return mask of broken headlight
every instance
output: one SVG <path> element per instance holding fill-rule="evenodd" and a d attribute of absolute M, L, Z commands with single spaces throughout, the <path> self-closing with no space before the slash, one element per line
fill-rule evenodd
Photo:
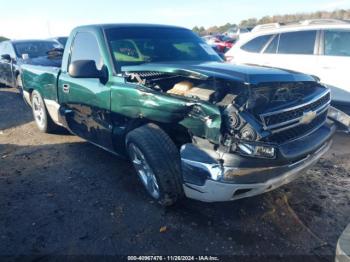
<path fill-rule="evenodd" d="M 256 145 L 242 142 L 237 144 L 237 150 L 240 154 L 254 157 L 265 158 L 271 158 L 271 159 L 275 158 L 276 154 L 276 152 L 275 148 L 271 146 L 261 145 Z"/>

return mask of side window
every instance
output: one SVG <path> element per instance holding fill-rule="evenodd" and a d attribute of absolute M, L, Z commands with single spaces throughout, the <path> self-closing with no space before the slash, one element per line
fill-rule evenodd
<path fill-rule="evenodd" d="M 342 30 L 325 30 L 324 33 L 324 55 L 333 56 L 350 56 L 350 31 Z"/>
<path fill-rule="evenodd" d="M 16 57 L 16 55 L 14 51 L 13 45 L 9 43 L 7 47 L 7 51 L 8 53 L 11 57 L 11 58 L 15 59 Z"/>
<path fill-rule="evenodd" d="M 98 69 L 101 69 L 103 65 L 102 57 L 99 48 L 97 40 L 93 34 L 86 32 L 82 32 L 76 34 L 74 41 L 71 55 L 70 62 L 71 63 L 78 60 L 94 60 Z"/>
<path fill-rule="evenodd" d="M 278 53 L 281 54 L 313 54 L 314 52 L 315 43 L 316 37 L 316 30 L 311 30 L 313 31 L 301 31 L 297 32 L 281 33 L 278 48 Z"/>
<path fill-rule="evenodd" d="M 264 53 L 272 54 L 276 54 L 279 40 L 279 35 L 275 35 L 271 42 L 270 42 L 268 46 L 265 50 Z"/>
<path fill-rule="evenodd" d="M 257 53 L 261 51 L 261 50 L 265 45 L 271 37 L 273 35 L 263 35 L 265 36 L 260 36 L 253 39 L 248 42 L 241 47 L 241 49 L 246 51 L 249 52 Z"/>
<path fill-rule="evenodd" d="M 8 42 L 4 42 L 6 43 L 2 43 L 2 54 L 6 54 L 10 55 L 11 58 L 15 59 L 16 57 L 10 43 Z"/>
<path fill-rule="evenodd" d="M 2 44 L 2 50 L 3 54 L 9 54 L 10 56 L 10 51 L 8 42 L 6 42 Z"/>

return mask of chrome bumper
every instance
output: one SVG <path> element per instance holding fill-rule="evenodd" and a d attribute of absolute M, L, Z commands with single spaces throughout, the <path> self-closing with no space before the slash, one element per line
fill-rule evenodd
<path fill-rule="evenodd" d="M 332 141 L 330 140 L 314 153 L 295 163 L 278 167 L 264 168 L 265 172 L 273 171 L 277 175 L 273 178 L 261 183 L 236 183 L 228 181 L 224 181 L 223 177 L 225 172 L 230 172 L 244 173 L 244 177 L 252 174 L 256 174 L 258 168 L 244 168 L 244 172 L 242 172 L 242 169 L 236 168 L 225 167 L 221 169 L 223 173 L 220 180 L 220 167 L 214 164 L 210 165 L 206 164 L 202 167 L 207 168 L 207 171 L 211 173 L 212 178 L 207 179 L 203 185 L 198 185 L 186 182 L 184 182 L 183 186 L 185 194 L 188 198 L 190 198 L 206 202 L 230 201 L 253 196 L 267 192 L 290 182 L 300 176 L 305 169 L 307 169 L 318 161 L 320 157 L 327 152 L 331 145 Z M 200 165 L 200 163 L 195 161 L 191 161 L 192 163 L 183 158 L 183 165 Z"/>

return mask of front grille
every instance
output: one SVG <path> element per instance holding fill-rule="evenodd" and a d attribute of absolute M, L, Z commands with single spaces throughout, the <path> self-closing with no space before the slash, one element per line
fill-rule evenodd
<path fill-rule="evenodd" d="M 312 122 L 306 125 L 301 125 L 288 129 L 285 130 L 281 132 L 276 133 L 268 137 L 268 141 L 275 142 L 281 144 L 287 141 L 289 141 L 306 134 L 311 132 L 319 127 L 323 124 L 324 124 L 327 118 L 327 116 L 328 110 L 321 114 L 316 117 Z"/>
<path fill-rule="evenodd" d="M 261 121 L 262 119 L 263 126 L 265 130 L 270 130 L 274 133 L 278 132 L 301 125 L 300 121 L 303 117 L 305 113 L 312 111 L 319 115 L 326 111 L 330 103 L 330 92 L 328 91 L 317 98 L 307 103 L 297 106 L 291 108 L 283 109 L 278 111 L 265 113 L 260 115 Z"/>

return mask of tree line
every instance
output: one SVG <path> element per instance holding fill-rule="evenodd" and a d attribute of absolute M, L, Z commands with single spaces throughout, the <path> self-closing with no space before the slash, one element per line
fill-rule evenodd
<path fill-rule="evenodd" d="M 8 38 L 1 36 L 0 37 L 0 42 L 7 40 L 8 40 Z"/>
<path fill-rule="evenodd" d="M 313 19 L 333 19 L 350 20 L 350 9 L 345 10 L 341 9 L 330 12 L 326 11 L 319 11 L 311 13 L 301 13 L 281 15 L 265 16 L 259 19 L 255 18 L 250 18 L 243 20 L 238 24 L 234 24 L 228 23 L 224 25 L 220 26 L 214 26 L 207 28 L 202 27 L 204 26 L 195 26 L 192 30 L 200 35 L 205 35 L 219 33 L 223 33 L 231 28 L 238 27 L 253 27 L 259 24 L 274 23 L 283 23 L 281 24 L 297 22 L 302 20 Z"/>

